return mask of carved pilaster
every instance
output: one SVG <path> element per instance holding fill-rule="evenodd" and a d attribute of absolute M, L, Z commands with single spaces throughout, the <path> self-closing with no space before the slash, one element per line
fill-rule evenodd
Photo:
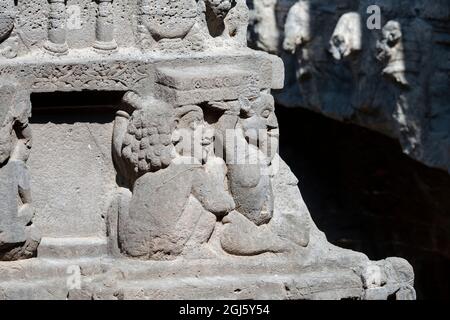
<path fill-rule="evenodd" d="M 49 0 L 50 10 L 48 20 L 48 40 L 45 45 L 45 49 L 54 54 L 64 54 L 68 52 L 68 47 L 66 41 L 67 32 L 66 29 L 66 4 L 65 0 Z"/>
<path fill-rule="evenodd" d="M 94 48 L 99 50 L 108 51 L 114 50 L 117 48 L 117 44 L 114 38 L 114 25 L 113 4 L 112 6 L 113 0 L 98 0 L 98 12 L 96 30 L 96 41 L 94 44 Z"/>

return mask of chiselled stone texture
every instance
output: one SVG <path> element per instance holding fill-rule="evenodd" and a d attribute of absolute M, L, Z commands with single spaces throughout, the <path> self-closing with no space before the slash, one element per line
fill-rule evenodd
<path fill-rule="evenodd" d="M 271 90 L 283 88 L 284 68 L 281 59 L 263 52 L 251 50 L 246 45 L 249 10 L 244 0 L 197 0 L 75 1 L 51 0 L 3 2 L 7 8 L 0 47 L 9 53 L 0 57 L 0 260 L 0 299 L 67 299 L 197 298 L 362 299 L 415 299 L 414 273 L 408 262 L 397 257 L 372 263 L 365 255 L 332 246 L 313 223 L 297 186 L 298 181 L 278 154 L 279 128 Z"/>
<path fill-rule="evenodd" d="M 414 0 L 408 1 L 386 0 L 276 0 L 268 1 L 248 0 L 253 14 L 251 33 L 254 47 L 282 56 L 287 65 L 286 88 L 276 97 L 279 104 L 289 107 L 301 107 L 316 111 L 338 120 L 358 124 L 385 134 L 398 140 L 406 154 L 430 167 L 439 168 L 450 172 L 450 102 L 449 88 L 450 24 L 450 3 L 445 0 Z M 374 11 L 366 12 L 371 5 L 379 6 L 381 16 L 379 29 L 368 30 L 367 23 Z"/>

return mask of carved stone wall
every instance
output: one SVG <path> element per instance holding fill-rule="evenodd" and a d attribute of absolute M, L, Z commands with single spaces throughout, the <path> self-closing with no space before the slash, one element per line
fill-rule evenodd
<path fill-rule="evenodd" d="M 405 259 L 395 258 L 372 262 L 365 255 L 331 246 L 314 224 L 299 192 L 297 180 L 278 154 L 279 128 L 271 90 L 283 88 L 284 65 L 278 57 L 246 48 L 246 39 L 249 11 L 245 1 L 186 0 L 177 2 L 162 0 L 118 1 L 50 0 L 46 1 L 5 1 L 1 45 L 7 54 L 0 57 L 0 176 L 0 252 L 0 298 L 104 299 L 131 298 L 200 298 L 367 299 L 415 299 L 413 270 Z M 66 278 L 75 265 L 80 277 L 74 285 Z"/>
<path fill-rule="evenodd" d="M 301 107 L 316 111 L 340 121 L 355 123 L 385 134 L 398 140 L 406 154 L 430 167 L 439 168 L 450 172 L 450 138 L 449 79 L 449 33 L 450 8 L 448 1 L 415 0 L 411 1 L 381 0 L 370 1 L 362 0 L 286 0 L 258 1 L 248 0 L 253 14 L 251 31 L 253 46 L 281 56 L 287 65 L 286 88 L 276 96 L 277 102 L 288 107 Z M 373 12 L 366 13 L 370 5 L 377 5 L 381 10 L 380 30 L 369 30 L 365 24 Z"/>

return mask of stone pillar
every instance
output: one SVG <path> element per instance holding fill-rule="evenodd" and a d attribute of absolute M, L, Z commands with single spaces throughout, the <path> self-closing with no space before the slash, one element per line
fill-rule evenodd
<path fill-rule="evenodd" d="M 113 8 L 112 4 L 113 0 L 98 0 L 98 12 L 96 30 L 96 41 L 93 48 L 104 51 L 109 51 L 114 50 L 118 47 L 114 38 L 114 23 Z"/>
<path fill-rule="evenodd" d="M 67 32 L 66 29 L 66 5 L 65 0 L 49 0 L 50 6 L 50 10 L 48 20 L 48 40 L 45 45 L 45 49 L 52 53 L 57 54 L 66 54 L 68 51 L 68 47 L 66 41 Z"/>

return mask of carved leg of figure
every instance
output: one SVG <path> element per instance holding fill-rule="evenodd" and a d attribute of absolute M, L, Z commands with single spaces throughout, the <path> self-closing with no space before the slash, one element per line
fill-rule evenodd
<path fill-rule="evenodd" d="M 121 187 L 112 200 L 110 206 L 108 210 L 106 222 L 107 226 L 108 250 L 111 255 L 116 256 L 120 256 L 119 235 L 119 224 L 124 223 L 128 220 L 129 209 L 129 205 L 132 195 L 131 191 Z"/>
<path fill-rule="evenodd" d="M 28 259 L 36 256 L 38 247 L 40 243 L 41 235 L 37 229 L 33 226 L 25 227 L 25 241 L 18 243 L 10 243 L 8 247 L 12 248 L 10 251 L 6 250 L 0 250 L 0 261 L 4 260 L 5 261 L 12 261 L 24 259 Z"/>
<path fill-rule="evenodd" d="M 204 209 L 201 204 L 196 198 L 191 196 L 188 203 L 185 211 L 183 215 L 177 223 L 178 234 L 180 235 L 179 241 L 183 248 L 183 255 L 187 258 L 193 259 L 200 258 L 211 258 L 215 256 L 207 244 L 214 230 L 217 218 L 214 214 Z"/>
<path fill-rule="evenodd" d="M 259 227 L 236 211 L 233 211 L 222 220 L 225 225 L 221 239 L 222 248 L 228 253 L 241 256 L 249 256 L 256 255 L 268 252 L 276 253 L 289 252 L 292 246 L 271 231 L 267 225 L 264 225 Z"/>

